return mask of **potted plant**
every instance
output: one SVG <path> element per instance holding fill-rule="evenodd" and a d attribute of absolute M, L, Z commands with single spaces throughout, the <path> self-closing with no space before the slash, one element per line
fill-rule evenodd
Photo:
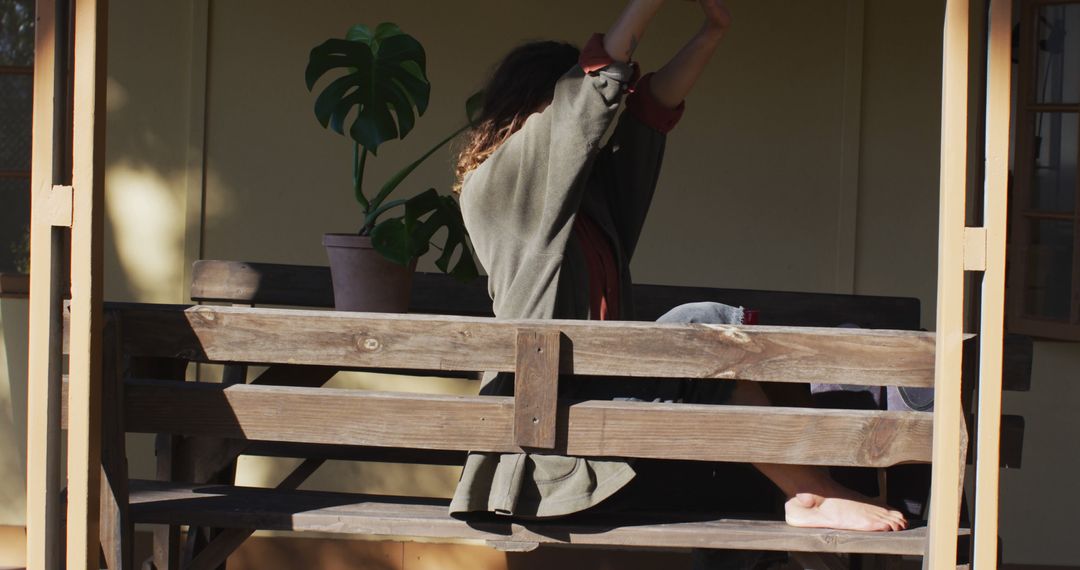
<path fill-rule="evenodd" d="M 392 312 L 406 312 L 416 260 L 433 245 L 442 251 L 436 262 L 437 268 L 465 282 L 477 276 L 476 264 L 469 249 L 459 207 L 453 197 L 439 194 L 432 188 L 410 198 L 388 198 L 420 164 L 470 126 L 465 124 L 385 182 L 370 198 L 364 189 L 364 171 L 369 155 L 375 157 L 382 143 L 405 138 L 428 108 L 431 86 L 426 74 L 426 55 L 421 43 L 392 23 L 382 23 L 373 30 L 360 24 L 350 27 L 344 39 L 333 38 L 312 49 L 304 77 L 310 92 L 324 75 L 336 76 L 318 95 L 313 108 L 320 124 L 352 139 L 353 193 L 361 207 L 362 221 L 358 230 L 350 234 L 326 234 L 323 241 L 330 261 L 337 310 Z M 475 94 L 466 104 L 466 117 L 471 117 L 481 98 Z M 441 246 L 431 243 L 437 232 L 445 227 Z"/>

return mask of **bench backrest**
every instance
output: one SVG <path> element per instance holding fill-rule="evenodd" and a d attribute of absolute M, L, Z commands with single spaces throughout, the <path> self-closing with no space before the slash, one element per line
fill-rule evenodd
<path fill-rule="evenodd" d="M 828 327 L 850 324 L 872 329 L 915 330 L 920 329 L 920 302 L 916 298 L 772 291 L 655 285 L 635 285 L 633 292 L 638 320 L 652 321 L 673 307 L 687 302 L 713 301 L 760 310 L 760 324 L 769 325 Z M 191 299 L 196 302 L 220 302 L 261 306 L 274 305 L 319 308 L 333 307 L 333 292 L 329 269 L 325 267 L 205 260 L 194 265 Z M 416 313 L 479 316 L 491 316 L 491 305 L 485 277 L 465 284 L 443 274 L 417 272 L 414 279 L 410 311 Z"/>

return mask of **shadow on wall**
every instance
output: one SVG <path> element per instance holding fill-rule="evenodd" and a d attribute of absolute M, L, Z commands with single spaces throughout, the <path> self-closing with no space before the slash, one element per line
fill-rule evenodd
<path fill-rule="evenodd" d="M 28 332 L 28 301 L 24 299 L 0 299 L 0 336 L 4 342 L 0 346 L 0 384 L 7 383 L 6 390 L 0 391 L 0 457 L 5 458 L 0 463 L 0 520 L 0 525 L 20 526 L 25 524 L 26 454 L 26 424 Z"/>

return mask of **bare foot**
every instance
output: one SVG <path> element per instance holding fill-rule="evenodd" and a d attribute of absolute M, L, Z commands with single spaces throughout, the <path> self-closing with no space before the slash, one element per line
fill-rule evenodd
<path fill-rule="evenodd" d="M 785 519 L 788 524 L 796 527 L 829 528 L 840 530 L 873 531 L 897 531 L 907 528 L 907 521 L 900 512 L 880 507 L 863 501 L 843 498 L 829 498 L 811 493 L 799 493 L 785 504 Z"/>

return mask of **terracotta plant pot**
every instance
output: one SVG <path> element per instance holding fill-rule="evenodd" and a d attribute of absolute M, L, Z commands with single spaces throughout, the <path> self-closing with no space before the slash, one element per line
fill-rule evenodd
<path fill-rule="evenodd" d="M 388 260 L 373 248 L 370 237 L 353 234 L 324 234 L 323 241 L 330 262 L 336 310 L 343 311 L 402 313 L 408 312 L 413 275 L 416 263 L 414 259 L 408 266 L 399 265 Z"/>

